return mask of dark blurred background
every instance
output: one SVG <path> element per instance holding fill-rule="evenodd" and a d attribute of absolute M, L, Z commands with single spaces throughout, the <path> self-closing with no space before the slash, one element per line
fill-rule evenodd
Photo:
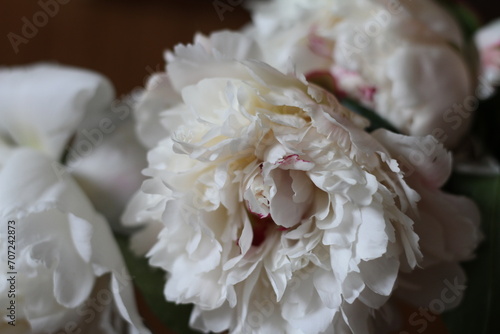
<path fill-rule="evenodd" d="M 143 85 L 146 78 L 152 73 L 164 69 L 163 51 L 181 42 L 191 42 L 194 32 L 208 33 L 221 28 L 237 29 L 250 20 L 249 16 L 242 5 L 228 7 L 220 16 L 215 9 L 212 0 L 135 0 L 0 0 L 0 65 L 14 65 L 46 60 L 93 69 L 106 75 L 112 80 L 119 94 L 127 93 L 134 87 Z M 26 21 L 34 24 L 31 30 Z M 49 15 L 40 14 L 41 10 Z M 233 3 L 242 2 L 233 0 Z"/>
<path fill-rule="evenodd" d="M 195 31 L 206 33 L 223 28 L 238 29 L 250 20 L 249 13 L 244 9 L 244 0 L 0 0 L 0 65 L 17 65 L 40 61 L 53 61 L 93 69 L 106 75 L 112 80 L 120 95 L 130 91 L 135 87 L 143 85 L 147 77 L 152 73 L 163 69 L 163 51 L 181 42 L 190 42 Z M 479 12 L 485 22 L 500 16 L 500 2 L 496 0 L 466 1 Z"/>

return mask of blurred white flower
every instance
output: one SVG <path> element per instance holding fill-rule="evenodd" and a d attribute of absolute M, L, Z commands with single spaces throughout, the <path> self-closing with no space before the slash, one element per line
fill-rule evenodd
<path fill-rule="evenodd" d="M 284 70 L 293 65 L 298 72 L 309 76 L 321 73 L 332 77 L 338 93 L 346 94 L 373 109 L 388 120 L 402 132 L 411 135 L 433 135 L 450 147 L 456 146 L 468 129 L 471 118 L 463 116 L 451 107 L 463 104 L 466 97 L 472 93 L 473 85 L 470 71 L 461 52 L 464 43 L 458 25 L 445 11 L 432 1 L 328 0 L 275 0 L 254 6 L 254 26 L 247 27 L 247 33 L 257 38 L 263 49 L 265 62 Z"/>
<path fill-rule="evenodd" d="M 140 170 L 144 165 L 144 152 L 133 136 L 131 126 L 108 118 L 114 91 L 109 81 L 99 74 L 85 70 L 49 64 L 36 64 L 31 66 L 0 69 L 0 190 L 1 197 L 0 212 L 5 225 L 9 219 L 16 221 L 19 241 L 17 264 L 18 277 L 17 312 L 18 327 L 7 325 L 8 318 L 2 317 L 1 332 L 26 333 L 46 333 L 60 330 L 99 333 L 147 332 L 137 313 L 131 282 L 107 223 L 94 209 L 87 198 L 70 176 L 73 170 L 97 207 L 105 214 L 116 221 L 127 200 L 141 181 Z M 7 244 L 7 226 L 3 227 L 0 239 L 3 249 Z M 64 159 L 69 159 L 74 170 L 58 164 Z M 1 289 L 9 289 L 4 278 Z M 7 293 L 1 296 L 6 303 Z M 7 315 L 5 308 L 0 314 Z"/>
<path fill-rule="evenodd" d="M 245 59 L 259 53 L 250 38 L 228 33 L 219 33 L 188 46 L 178 46 L 168 56 L 166 83 L 146 91 L 141 105 L 160 106 L 157 110 L 144 108 L 138 112 L 153 115 L 164 125 L 164 137 L 148 155 L 149 166 L 144 172 L 149 177 L 131 203 L 124 217 L 128 224 L 152 224 L 147 232 L 133 241 L 136 251 L 149 251 L 150 264 L 169 272 L 164 292 L 168 300 L 180 303 L 195 303 L 190 325 L 203 331 L 242 333 L 377 333 L 390 315 L 390 305 L 386 304 L 400 281 L 400 272 L 409 273 L 418 266 L 431 269 L 441 265 L 443 277 L 464 277 L 457 261 L 469 259 L 479 239 L 477 209 L 469 200 L 445 194 L 438 189 L 448 177 L 451 164 L 449 153 L 431 137 L 408 137 L 381 130 L 371 135 L 364 131 L 367 121 L 342 107 L 332 95 L 293 76 L 283 74 L 263 63 Z M 439 286 L 434 284 L 419 291 L 425 298 Z M 174 92 L 179 103 L 168 107 L 168 100 Z M 152 236 L 162 226 L 157 240 Z M 412 282 L 410 273 L 403 282 Z"/>
<path fill-rule="evenodd" d="M 88 154 L 82 157 L 77 157 L 73 160 L 68 159 L 68 169 L 90 199 L 97 211 L 104 214 L 115 230 L 120 229 L 120 218 L 128 201 L 141 184 L 144 178 L 140 171 L 147 166 L 146 157 L 147 152 L 144 147 L 140 145 L 136 137 L 132 120 L 128 119 L 127 121 L 116 121 L 112 133 L 106 134 L 99 132 L 99 127 L 92 127 L 94 139 L 101 142 Z M 80 140 L 84 141 L 89 139 L 79 132 L 75 140 L 75 146 Z"/>
<path fill-rule="evenodd" d="M 0 159 L 0 167 L 7 158 L 7 153 L 14 148 L 21 146 L 35 148 L 45 153 L 55 161 L 61 162 L 64 154 L 67 161 L 64 168 L 59 169 L 59 174 L 72 173 L 83 188 L 97 210 L 106 216 L 114 228 L 118 226 L 119 218 L 127 202 L 142 182 L 143 178 L 140 172 L 146 165 L 146 151 L 139 144 L 134 133 L 131 117 L 125 119 L 123 113 L 111 109 L 115 91 L 110 82 L 100 74 L 81 69 L 50 64 L 36 64 L 31 66 L 0 69 L 0 151 L 5 152 Z"/>
<path fill-rule="evenodd" d="M 0 275 L 0 305 L 10 305 L 9 291 L 14 290 L 16 327 L 8 325 L 10 312 L 5 306 L 0 309 L 1 320 L 0 327 L 2 333 L 52 333 L 65 330 L 98 333 L 150 333 L 143 325 L 136 309 L 132 283 L 115 241 L 105 219 L 93 209 L 92 205 L 69 174 L 59 175 L 55 173 L 51 158 L 32 149 L 22 148 L 14 151 L 0 172 L 0 217 L 2 227 L 0 231 L 0 246 L 2 250 L 0 262 L 2 268 L 8 268 L 7 245 L 14 245 L 15 258 L 12 271 L 18 272 L 13 282 L 11 274 L 3 270 Z M 7 226 L 9 221 L 14 222 L 15 238 Z"/>
<path fill-rule="evenodd" d="M 88 113 L 99 113 L 108 108 L 114 94 L 113 88 L 110 82 L 102 76 L 93 72 L 75 68 L 50 64 L 35 64 L 31 66 L 7 68 L 0 68 L 0 140 L 11 146 L 25 146 L 38 149 L 47 154 L 54 160 L 59 161 L 70 140 L 75 133 L 79 125 Z"/>
<path fill-rule="evenodd" d="M 484 99 L 488 98 L 494 93 L 496 88 L 500 85 L 500 19 L 497 19 L 479 30 L 475 36 L 475 42 L 480 54 L 480 84 L 479 89 L 480 97 Z"/>

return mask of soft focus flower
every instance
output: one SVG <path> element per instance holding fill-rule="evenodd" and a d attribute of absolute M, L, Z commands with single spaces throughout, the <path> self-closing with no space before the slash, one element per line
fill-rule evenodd
<path fill-rule="evenodd" d="M 16 149 L 0 171 L 0 217 L 2 227 L 0 231 L 0 245 L 2 250 L 0 261 L 2 268 L 9 268 L 17 273 L 14 277 L 3 269 L 0 275 L 0 304 L 11 306 L 9 292 L 15 293 L 15 327 L 9 324 L 11 312 L 7 307 L 1 307 L 1 333 L 53 333 L 61 331 L 78 331 L 85 333 L 150 333 L 142 324 L 135 306 L 132 283 L 111 232 L 104 218 L 93 209 L 92 205 L 69 174 L 60 175 L 55 172 L 51 159 L 41 153 L 31 149 Z M 9 260 L 7 250 L 9 245 L 15 256 Z"/>
<path fill-rule="evenodd" d="M 122 131 L 100 133 L 100 141 L 96 142 L 95 129 L 85 127 L 95 121 L 102 125 L 113 98 L 113 88 L 107 79 L 96 73 L 79 69 L 55 65 L 40 64 L 25 67 L 0 69 L 0 214 L 1 218 L 0 245 L 5 250 L 1 259 L 2 266 L 7 269 L 7 246 L 15 246 L 16 296 L 16 328 L 8 324 L 10 311 L 2 307 L 1 333 L 51 333 L 62 330 L 70 332 L 99 333 L 148 332 L 143 326 L 136 309 L 131 282 L 106 220 L 94 210 L 89 200 L 72 178 L 70 171 L 60 164 L 76 151 L 82 153 L 77 162 L 81 163 L 78 173 L 81 182 L 87 185 L 96 179 L 101 179 L 100 194 L 88 193 L 110 214 L 127 200 L 116 196 L 127 196 L 127 187 L 133 187 L 141 179 L 137 176 L 139 168 L 134 168 L 141 160 L 131 156 L 126 160 L 119 153 L 136 151 L 133 144 L 114 153 L 109 147 L 118 145 L 116 140 L 123 140 L 123 144 L 132 143 Z M 3 271 L 0 286 L 1 293 L 0 302 L 4 305 L 9 305 L 11 285 L 6 279 L 11 277 Z M 70 145 L 74 142 L 81 143 L 82 136 L 90 140 L 84 151 Z M 9 221 L 15 222 L 16 238 L 12 239 L 7 225 Z M 122 179 L 125 170 L 134 170 L 129 179 Z M 115 180 L 103 166 L 113 170 Z M 112 203 L 113 208 L 104 207 L 104 203 Z"/>
<path fill-rule="evenodd" d="M 95 141 L 101 141 L 91 152 L 84 156 L 75 155 L 75 158 L 68 158 L 68 169 L 93 203 L 96 210 L 105 215 L 115 230 L 119 227 L 120 217 L 127 203 L 143 181 L 141 170 L 147 166 L 146 159 L 146 151 L 143 146 L 139 144 L 134 131 L 134 124 L 131 119 L 125 121 L 116 121 L 111 128 L 112 132 L 107 134 L 99 131 L 99 126 L 90 127 L 94 134 L 85 136 L 80 133 L 75 140 L 75 146 L 81 141 L 86 141 L 90 138 Z"/>
<path fill-rule="evenodd" d="M 150 223 L 149 229 L 133 241 L 136 251 L 149 251 L 150 264 L 164 269 L 169 274 L 164 293 L 169 301 L 195 304 L 190 325 L 205 332 L 258 333 L 378 333 L 391 316 L 388 302 L 399 283 L 418 289 L 422 303 L 440 287 L 434 281 L 423 287 L 412 285 L 411 271 L 418 267 L 432 271 L 442 268 L 440 277 L 464 279 L 458 261 L 470 258 L 479 239 L 477 209 L 471 201 L 444 193 L 439 189 L 450 174 L 451 155 L 431 137 L 409 137 L 380 130 L 372 135 L 364 131 L 367 121 L 346 109 L 329 93 L 294 76 L 284 74 L 257 60 L 242 60 L 260 53 L 248 37 L 222 32 L 207 38 L 199 37 L 194 45 L 176 47 L 174 53 L 167 54 L 168 66 L 160 85 L 151 85 L 143 97 L 138 113 L 149 119 L 156 117 L 165 129 L 155 132 L 164 136 L 148 154 L 149 167 L 144 171 L 149 178 L 131 202 L 123 220 L 129 224 Z M 156 242 L 153 237 L 159 225 L 161 229 Z M 167 102 L 175 92 L 175 103 Z M 459 296 L 447 309 L 460 302 Z"/>
<path fill-rule="evenodd" d="M 265 61 L 283 70 L 293 65 L 298 72 L 311 76 L 320 74 L 332 76 L 338 93 L 346 94 L 379 113 L 404 133 L 414 135 L 433 135 L 450 147 L 456 146 L 468 128 L 471 117 L 465 117 L 450 108 L 456 104 L 462 104 L 473 89 L 471 75 L 461 52 L 464 43 L 458 25 L 445 11 L 432 1 L 326 0 L 276 0 L 254 6 L 254 26 L 249 27 L 247 33 L 257 37 L 265 55 Z"/>
<path fill-rule="evenodd" d="M 0 68 L 0 141 L 10 146 L 25 146 L 39 149 L 57 161 L 61 159 L 65 149 L 80 124 L 88 113 L 100 113 L 108 107 L 114 95 L 114 91 L 110 82 L 99 74 L 84 70 L 63 66 L 48 64 L 36 64 L 32 66 L 8 68 Z"/>
<path fill-rule="evenodd" d="M 51 64 L 36 64 L 31 66 L 0 69 L 0 154 L 0 165 L 6 160 L 9 151 L 20 146 L 35 148 L 47 154 L 56 162 L 60 162 L 64 158 L 65 167 L 58 170 L 60 174 L 71 173 L 78 181 L 98 211 L 105 215 L 113 226 L 118 225 L 120 215 L 129 199 L 142 182 L 140 172 L 146 165 L 145 156 L 146 152 L 138 142 L 134 133 L 130 112 L 124 114 L 120 107 L 112 109 L 114 90 L 110 82 L 100 74 L 85 70 Z"/>
<path fill-rule="evenodd" d="M 480 54 L 480 81 L 479 92 L 481 98 L 487 98 L 493 94 L 496 87 L 500 86 L 500 19 L 492 22 L 479 30 L 475 36 L 475 42 Z"/>

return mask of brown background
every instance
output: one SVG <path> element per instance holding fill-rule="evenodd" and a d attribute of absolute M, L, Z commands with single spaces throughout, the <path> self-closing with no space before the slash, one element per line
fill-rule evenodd
<path fill-rule="evenodd" d="M 61 63 L 92 69 L 102 73 L 111 79 L 120 95 L 127 93 L 135 87 L 143 85 L 147 77 L 152 73 L 164 69 L 163 51 L 181 42 L 185 43 L 190 42 L 195 32 L 209 33 L 214 30 L 226 28 L 237 29 L 249 21 L 249 15 L 241 4 L 224 13 L 221 19 L 214 7 L 213 0 L 135 0 L 40 0 L 44 3 L 60 3 L 57 9 L 52 8 L 56 14 L 48 18 L 46 24 L 41 24 L 26 42 L 19 45 L 17 54 L 8 39 L 9 33 L 22 36 L 26 20 L 32 22 L 34 17 L 42 10 L 39 0 L 0 0 L 0 65 L 17 65 L 40 61 L 57 61 Z M 496 0 L 478 0 L 473 2 L 468 0 L 486 22 L 496 17 L 500 17 L 500 2 Z M 441 323 L 437 321 L 430 324 L 425 333 L 446 333 Z M 155 333 L 167 333 L 152 317 L 150 313 L 144 312 L 149 324 L 155 327 Z M 238 3 L 238 0 L 218 0 L 227 3 Z M 407 315 L 414 311 L 404 308 Z M 413 333 L 410 327 L 408 332 Z"/>
<path fill-rule="evenodd" d="M 221 21 L 211 1 L 161 0 L 154 1 L 82 0 L 41 0 L 45 2 L 68 2 L 60 5 L 58 13 L 49 19 L 46 25 L 38 28 L 38 33 L 25 44 L 19 44 L 16 54 L 7 36 L 11 32 L 23 37 L 24 16 L 32 23 L 34 15 L 40 20 L 36 13 L 42 9 L 37 0 L 0 0 L 0 65 L 14 65 L 46 60 L 93 69 L 106 75 L 113 81 L 119 94 L 127 93 L 134 87 L 143 85 L 145 79 L 153 72 L 163 69 L 163 51 L 181 42 L 191 42 L 194 32 L 208 33 L 221 28 L 237 29 L 249 21 L 249 15 L 241 5 L 225 12 Z"/>

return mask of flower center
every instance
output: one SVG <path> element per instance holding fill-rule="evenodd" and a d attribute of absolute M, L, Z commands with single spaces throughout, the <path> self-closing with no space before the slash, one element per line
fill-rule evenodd
<path fill-rule="evenodd" d="M 278 159 L 273 163 L 255 164 L 249 172 L 245 182 L 243 197 L 246 203 L 246 210 L 252 226 L 253 234 L 252 245 L 259 246 L 265 239 L 268 234 L 274 231 L 286 231 L 298 226 L 311 205 L 314 191 L 314 186 L 305 171 L 312 169 L 314 164 L 308 161 L 303 160 L 297 155 L 288 155 Z"/>
<path fill-rule="evenodd" d="M 249 212 L 249 217 L 251 222 L 253 234 L 252 246 L 260 246 L 265 239 L 269 229 L 273 226 L 280 228 L 275 223 L 270 215 L 265 217 Z"/>

